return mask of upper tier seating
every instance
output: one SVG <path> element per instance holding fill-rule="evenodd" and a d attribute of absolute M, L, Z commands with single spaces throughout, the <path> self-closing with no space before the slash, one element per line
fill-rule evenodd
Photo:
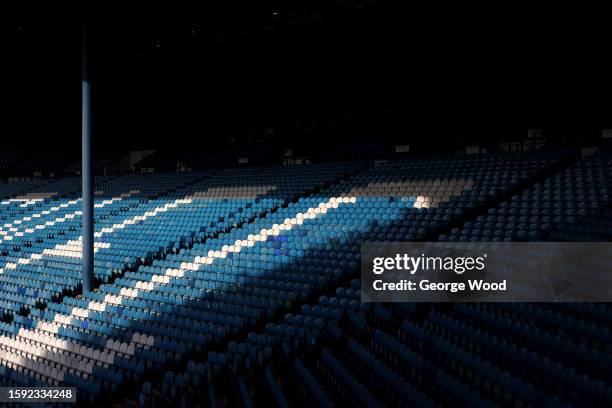
<path fill-rule="evenodd" d="M 601 152 L 581 160 L 572 166 L 550 177 L 495 207 L 489 209 L 486 215 L 482 215 L 445 235 L 439 238 L 443 241 L 537 241 L 541 240 L 564 241 L 607 241 L 612 238 L 610 234 L 612 223 L 610 208 L 612 189 L 612 152 Z"/>
<path fill-rule="evenodd" d="M 17 150 L 4 149 L 0 151 L 0 175 L 4 175 L 23 155 L 23 153 Z"/>
<path fill-rule="evenodd" d="M 33 181 L 25 181 L 4 183 L 0 184 L 0 197 L 2 197 L 2 205 L 6 205 L 6 203 L 12 199 L 16 201 L 27 201 L 27 197 L 22 197 L 26 194 L 33 189 L 38 187 L 47 183 L 47 180 L 35 180 Z"/>

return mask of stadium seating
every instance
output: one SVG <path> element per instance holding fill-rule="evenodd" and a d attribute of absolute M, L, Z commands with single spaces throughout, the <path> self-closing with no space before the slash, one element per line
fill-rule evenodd
<path fill-rule="evenodd" d="M 514 196 L 472 221 L 466 222 L 463 227 L 452 230 L 450 234 L 441 236 L 440 241 L 538 241 L 542 240 L 565 241 L 608 241 L 611 237 L 610 193 L 612 186 L 612 153 L 603 152 L 586 158 Z"/>
<path fill-rule="evenodd" d="M 23 155 L 23 152 L 13 149 L 2 149 L 0 152 L 0 174 L 4 175 Z"/>
<path fill-rule="evenodd" d="M 605 151 L 581 160 L 559 153 L 534 152 L 461 155 L 366 162 L 260 167 L 199 172 L 114 176 L 96 178 L 95 263 L 96 291 L 80 293 L 80 180 L 73 177 L 21 188 L 27 201 L 7 201 L 0 209 L 4 225 L 0 227 L 0 313 L 0 385 L 70 385 L 78 387 L 79 396 L 92 403 L 121 397 L 143 406 L 156 404 L 189 406 L 205 399 L 204 405 L 343 405 L 375 406 L 384 405 L 510 405 L 521 406 L 577 404 L 607 405 L 612 401 L 609 308 L 605 305 L 433 305 L 361 303 L 358 273 L 361 243 L 371 241 L 607 240 L 610 235 L 610 157 Z M 593 222 L 604 213 L 606 223 Z"/>

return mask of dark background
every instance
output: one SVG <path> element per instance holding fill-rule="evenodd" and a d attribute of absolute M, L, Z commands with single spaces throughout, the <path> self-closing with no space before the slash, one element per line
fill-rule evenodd
<path fill-rule="evenodd" d="M 135 6 L 97 6 L 89 8 L 90 53 L 96 151 L 139 149 L 189 150 L 204 156 L 235 147 L 292 148 L 296 153 L 345 149 L 355 145 L 382 146 L 404 143 L 438 149 L 524 138 L 529 128 L 542 128 L 547 139 L 587 143 L 597 139 L 601 128 L 612 127 L 606 25 L 595 17 L 598 13 L 552 7 L 547 9 L 431 4 L 408 5 L 403 1 L 292 1 L 204 2 L 200 7 L 146 4 Z M 0 145 L 51 151 L 80 151 L 80 46 L 81 10 L 24 3 L 21 10 L 2 10 L 0 21 L 4 43 L 2 53 Z"/>

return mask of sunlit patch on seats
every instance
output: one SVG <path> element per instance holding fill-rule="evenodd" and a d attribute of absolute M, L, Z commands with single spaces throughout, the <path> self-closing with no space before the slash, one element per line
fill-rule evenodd
<path fill-rule="evenodd" d="M 398 197 L 403 200 L 411 200 L 414 204 L 414 208 L 434 208 L 438 207 L 440 203 L 449 201 L 451 198 L 461 196 L 466 190 L 470 190 L 474 183 L 472 179 L 458 179 L 446 178 L 441 180 L 429 179 L 424 179 L 405 181 L 373 182 L 369 182 L 366 186 L 353 187 L 347 195 L 359 197 Z"/>

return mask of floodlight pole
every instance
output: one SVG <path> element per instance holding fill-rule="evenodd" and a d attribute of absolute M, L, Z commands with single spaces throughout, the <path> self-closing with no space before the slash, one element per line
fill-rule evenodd
<path fill-rule="evenodd" d="M 88 40 L 86 23 L 86 19 L 84 18 L 82 29 L 81 56 L 82 88 L 82 198 L 82 283 L 83 295 L 93 289 L 94 244 L 93 217 L 94 206 L 93 199 L 92 146 L 92 137 L 90 119 L 90 88 L 88 66 L 88 57 L 87 52 Z"/>

